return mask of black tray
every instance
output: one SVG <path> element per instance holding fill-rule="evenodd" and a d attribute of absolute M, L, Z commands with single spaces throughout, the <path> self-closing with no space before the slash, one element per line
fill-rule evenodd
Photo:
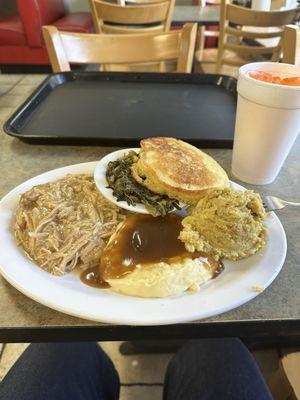
<path fill-rule="evenodd" d="M 202 147 L 232 147 L 235 120 L 236 98 L 236 78 L 220 75 L 163 73 L 118 73 L 96 72 L 69 72 L 50 75 L 4 125 L 5 132 L 24 141 L 33 143 L 96 144 L 117 146 L 126 144 L 135 145 L 143 138 L 157 136 L 170 136 L 182 139 Z"/>

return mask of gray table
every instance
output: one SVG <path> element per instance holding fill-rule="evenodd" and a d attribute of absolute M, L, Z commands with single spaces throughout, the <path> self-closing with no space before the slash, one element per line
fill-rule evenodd
<path fill-rule="evenodd" d="M 172 22 L 172 25 L 179 25 L 190 22 L 196 23 L 200 26 L 201 25 L 210 26 L 219 24 L 220 12 L 220 6 L 208 6 L 204 7 L 196 6 L 175 6 L 174 11 Z"/>
<path fill-rule="evenodd" d="M 287 209 L 278 213 L 288 237 L 288 248 L 287 259 L 281 272 L 272 285 L 256 298 L 246 304 L 224 314 L 200 321 L 169 326 L 142 327 L 113 325 L 93 322 L 69 316 L 50 309 L 31 300 L 16 290 L 0 277 L 0 342 L 32 342 L 64 340 L 117 340 L 150 339 L 185 339 L 193 337 L 218 336 L 240 336 L 246 338 L 262 339 L 272 337 L 276 339 L 289 338 L 300 335 L 300 231 L 299 227 L 300 211 L 296 209 Z M 97 160 L 116 148 L 30 145 L 5 135 L 0 129 L 0 197 L 22 182 L 45 171 L 71 164 Z M 299 137 L 275 183 L 255 188 L 264 194 L 273 194 L 292 200 L 300 200 L 300 137 Z M 1 126 L 15 107 L 19 105 L 41 78 L 27 77 L 17 82 L 10 90 L 5 78 L 0 75 L 0 94 L 8 86 L 9 94 L 0 96 L 0 122 Z M 231 149 L 207 149 L 208 153 L 215 157 L 230 175 Z"/>

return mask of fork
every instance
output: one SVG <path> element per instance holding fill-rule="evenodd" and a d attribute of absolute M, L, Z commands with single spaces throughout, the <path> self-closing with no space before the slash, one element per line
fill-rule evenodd
<path fill-rule="evenodd" d="M 263 204 L 266 210 L 266 211 L 270 211 L 279 210 L 287 206 L 291 206 L 300 207 L 300 203 L 295 202 L 291 202 L 280 199 L 274 196 L 262 196 Z"/>

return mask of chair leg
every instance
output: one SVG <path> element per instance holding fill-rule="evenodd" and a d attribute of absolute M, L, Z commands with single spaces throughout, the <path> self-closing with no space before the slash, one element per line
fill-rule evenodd
<path fill-rule="evenodd" d="M 220 53 L 220 49 L 219 48 L 218 52 L 216 67 L 216 73 L 219 74 L 221 73 L 222 67 L 222 58 L 221 54 L 218 54 Z"/>
<path fill-rule="evenodd" d="M 196 44 L 197 42 L 196 51 L 198 55 L 199 53 L 198 62 L 199 62 L 203 61 L 202 60 L 204 48 L 205 38 L 205 27 L 203 26 L 199 26 L 198 28 L 197 35 Z"/>
<path fill-rule="evenodd" d="M 219 74 L 221 73 L 222 67 L 223 52 L 224 52 L 223 46 L 222 44 L 224 39 L 220 37 L 219 40 L 218 51 L 217 56 L 216 69 L 216 73 Z"/>
<path fill-rule="evenodd" d="M 278 44 L 277 49 L 273 52 L 271 60 L 272 62 L 276 62 L 280 60 L 282 53 L 282 48 L 283 38 L 281 37 Z"/>

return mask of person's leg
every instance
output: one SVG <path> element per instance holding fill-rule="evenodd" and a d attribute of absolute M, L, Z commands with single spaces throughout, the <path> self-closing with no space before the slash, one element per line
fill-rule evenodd
<path fill-rule="evenodd" d="M 119 378 L 111 360 L 97 344 L 93 342 L 88 342 L 84 343 L 55 343 L 33 344 L 28 347 L 4 378 L 0 385 L 0 399 L 11 400 L 117 400 L 119 397 Z"/>
<path fill-rule="evenodd" d="M 239 339 L 229 339 L 206 339 L 191 341 L 186 344 L 178 352 L 171 361 L 168 367 L 165 379 L 164 393 L 163 400 L 170 400 L 271 400 L 272 397 L 260 371 L 252 355 Z"/>

